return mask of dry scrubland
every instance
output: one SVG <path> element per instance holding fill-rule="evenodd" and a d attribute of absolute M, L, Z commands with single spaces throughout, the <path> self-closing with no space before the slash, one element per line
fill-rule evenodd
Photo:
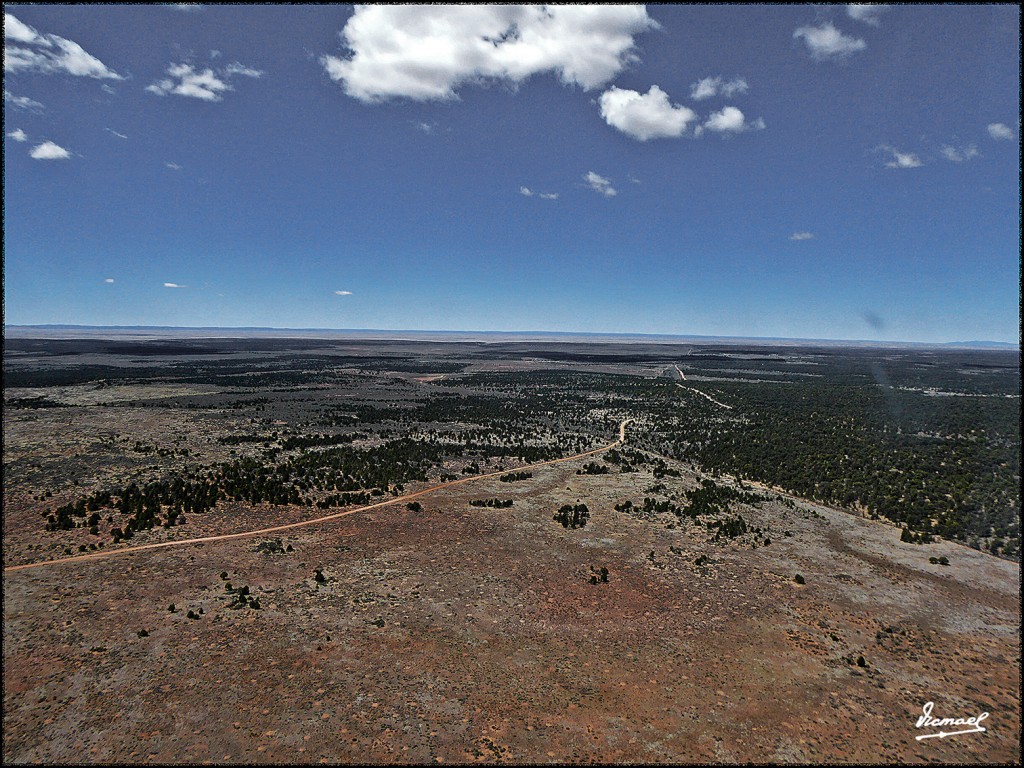
<path fill-rule="evenodd" d="M 421 496 L 418 512 L 401 503 L 278 534 L 134 553 L 4 573 L 3 742 L 5 763 L 66 762 L 995 762 L 1020 760 L 1020 651 L 1019 564 L 943 540 L 926 545 L 901 543 L 897 526 L 773 492 L 757 503 L 730 503 L 749 531 L 717 542 L 705 521 L 614 508 L 649 496 L 681 504 L 705 475 L 688 463 L 666 460 L 656 477 L 649 462 L 625 473 L 609 461 L 609 474 L 576 474 L 595 456 L 536 469 L 519 483 L 486 478 Z M 241 428 L 249 412 L 135 408 L 133 400 L 209 394 L 210 388 L 150 383 L 112 386 L 49 388 L 52 399 L 93 398 L 94 406 L 5 411 L 4 567 L 58 557 L 91 539 L 83 529 L 43 533 L 41 512 L 97 485 L 229 459 L 231 449 L 256 455 L 253 445 L 225 446 L 212 438 Z M 233 532 L 328 515 L 315 507 L 231 502 L 189 517 L 187 525 L 139 532 L 130 545 Z M 917 741 L 914 724 L 927 700 L 940 718 L 990 712 L 987 733 Z M 360 396 L 418 395 L 442 382 L 401 372 L 369 376 Z M 591 515 L 584 528 L 566 529 L 551 517 L 565 503 L 585 503 Z M 168 447 L 168 456 L 134 455 L 126 447 L 137 439 Z M 627 448 L 652 426 L 640 414 L 627 431 Z M 585 448 L 615 439 L 612 429 L 587 435 Z M 237 607 L 237 589 L 245 586 L 260 608 Z M 470 500 L 513 499 L 509 508 L 473 507 Z M 406 483 L 405 493 L 431 486 L 432 480 Z M 928 557 L 947 556 L 951 565 L 929 564 Z M 29 389 L 5 392 L 6 397 L 40 394 Z M 43 487 L 56 489 L 53 499 L 38 499 Z M 480 469 L 493 470 L 502 460 L 491 457 Z M 275 537 L 285 551 L 264 551 Z"/>

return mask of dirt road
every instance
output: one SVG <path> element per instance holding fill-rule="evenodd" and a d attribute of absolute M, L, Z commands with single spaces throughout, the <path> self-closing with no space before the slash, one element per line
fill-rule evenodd
<path fill-rule="evenodd" d="M 617 440 L 602 447 L 570 456 L 515 468 L 461 478 L 373 504 L 304 521 L 237 533 L 162 542 L 91 553 L 59 559 L 6 567 L 3 572 L 8 573 L 50 565 L 80 562 L 141 551 L 198 544 L 265 535 L 291 529 L 318 524 L 379 508 L 409 501 L 436 491 L 480 480 L 499 476 L 508 472 L 527 470 L 570 461 L 605 452 L 622 444 L 625 440 L 625 427 L 632 419 L 624 419 L 619 426 L 619 436 Z"/>
<path fill-rule="evenodd" d="M 727 405 L 717 400 L 703 392 L 692 387 L 684 386 L 683 384 L 677 383 L 678 387 L 694 392 L 706 398 L 715 404 L 725 409 L 731 410 L 732 406 Z M 674 366 L 681 377 L 682 381 L 686 381 L 685 375 L 681 370 L 678 365 Z"/>

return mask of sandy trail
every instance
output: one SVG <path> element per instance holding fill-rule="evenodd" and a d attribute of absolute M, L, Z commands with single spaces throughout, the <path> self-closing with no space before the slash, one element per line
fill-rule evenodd
<path fill-rule="evenodd" d="M 694 392 L 706 398 L 715 404 L 725 409 L 732 410 L 732 406 L 727 405 L 717 400 L 703 392 L 692 387 L 684 386 L 683 384 L 677 383 L 678 387 Z M 675 367 L 680 376 L 683 381 L 686 381 L 685 375 L 676 364 Z"/>
<path fill-rule="evenodd" d="M 595 449 L 570 456 L 479 475 L 475 475 L 440 484 L 397 497 L 365 506 L 303 521 L 236 533 L 162 542 L 99 552 L 59 559 L 6 567 L 3 574 L 50 565 L 75 563 L 141 551 L 198 544 L 259 536 L 322 523 L 367 511 L 409 501 L 436 491 L 512 472 L 548 466 L 602 453 L 620 445 L 625 441 L 625 426 L 634 419 L 624 419 L 619 426 L 619 436 L 616 441 Z"/>

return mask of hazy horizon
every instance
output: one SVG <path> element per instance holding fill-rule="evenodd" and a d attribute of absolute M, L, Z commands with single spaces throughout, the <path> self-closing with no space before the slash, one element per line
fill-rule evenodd
<path fill-rule="evenodd" d="M 833 344 L 840 346 L 930 346 L 945 347 L 954 346 L 984 348 L 1020 348 L 1019 343 L 978 339 L 974 340 L 961 339 L 935 342 L 923 342 L 900 340 L 856 339 L 841 339 L 797 337 L 735 336 L 698 334 L 673 334 L 613 332 L 523 330 L 497 331 L 465 329 L 410 329 L 348 328 L 296 328 L 265 326 L 184 326 L 128 325 L 32 324 L 4 324 L 4 333 L 13 337 L 30 336 L 51 331 L 63 331 L 87 336 L 91 333 L 118 332 L 165 332 L 169 337 L 176 334 L 191 335 L 203 332 L 239 333 L 250 335 L 265 333 L 285 337 L 289 334 L 310 335 L 345 338 L 359 337 L 389 339 L 405 335 L 420 336 L 465 337 L 468 341 L 475 337 L 557 337 L 595 339 L 612 339 L 624 342 L 632 340 L 654 341 L 659 340 L 704 343 L 804 343 L 820 345 Z"/>

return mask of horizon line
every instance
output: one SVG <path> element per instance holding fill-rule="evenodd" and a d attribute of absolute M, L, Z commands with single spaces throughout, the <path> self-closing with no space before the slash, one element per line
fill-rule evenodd
<path fill-rule="evenodd" d="M 878 346 L 992 347 L 1020 349 L 1020 342 L 983 340 L 932 342 L 901 340 L 846 339 L 769 336 L 742 336 L 730 335 L 592 331 L 489 330 L 395 329 L 350 328 L 326 328 L 320 327 L 302 328 L 264 326 L 196 326 L 138 325 L 34 324 L 12 324 L 4 323 L 4 336 L 10 330 L 26 329 L 39 330 L 126 331 L 182 331 L 191 333 L 204 331 L 271 332 L 277 333 L 384 334 L 391 335 L 402 334 L 425 335 L 436 334 L 449 335 L 572 336 L 640 338 L 649 339 L 758 342 L 797 342 L 847 344 Z"/>

